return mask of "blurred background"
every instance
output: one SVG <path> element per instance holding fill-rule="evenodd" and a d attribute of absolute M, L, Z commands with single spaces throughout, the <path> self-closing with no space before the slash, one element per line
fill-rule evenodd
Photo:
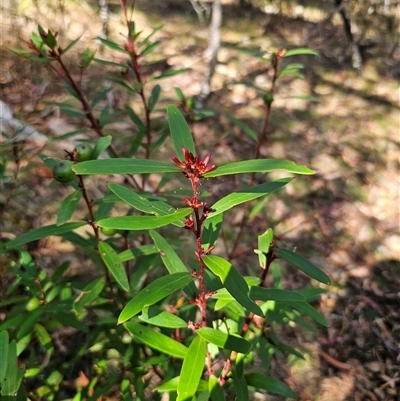
<path fill-rule="evenodd" d="M 266 108 L 257 88 L 270 88 L 272 70 L 268 56 L 277 48 L 307 47 L 317 51 L 319 56 L 301 55 L 284 59 L 282 68 L 291 63 L 302 63 L 301 73 L 282 77 L 277 81 L 267 141 L 261 149 L 261 157 L 288 159 L 315 169 L 318 175 L 298 178 L 253 216 L 235 256 L 240 268 L 251 270 L 247 250 L 258 234 L 272 226 L 278 238 L 320 266 L 334 282 L 317 307 L 331 321 L 331 327 L 313 335 L 295 331 L 282 334 L 294 345 L 301 344 L 308 356 L 305 362 L 284 360 L 286 380 L 303 400 L 400 400 L 400 186 L 399 163 L 400 135 L 399 92 L 400 65 L 399 32 L 399 0 L 323 0 L 317 1 L 275 0 L 222 0 L 221 41 L 211 82 L 211 93 L 203 103 L 213 116 L 191 123 L 197 146 L 204 153 L 212 151 L 213 162 L 218 164 L 254 158 L 255 142 L 226 116 L 230 115 L 243 121 L 256 132 L 261 132 Z M 18 177 L 3 179 L 0 207 L 2 232 L 5 238 L 54 221 L 64 189 L 54 183 L 38 156 L 39 152 L 60 157 L 60 149 L 73 149 L 67 139 L 54 142 L 55 137 L 83 128 L 82 122 L 66 116 L 46 102 L 65 100 L 67 96 L 64 89 L 42 64 L 28 61 L 13 54 L 9 48 L 24 48 L 39 24 L 46 30 L 57 31 L 59 41 L 65 45 L 80 36 L 80 41 L 65 58 L 71 69 L 75 68 L 80 54 L 86 49 L 97 50 L 96 57 L 120 63 L 124 56 L 100 45 L 96 37 L 105 37 L 123 44 L 125 31 L 119 0 L 114 0 L 3 0 L 1 7 L 1 73 L 0 80 L 2 143 L 19 134 Z M 142 72 L 148 78 L 171 69 L 190 68 L 186 73 L 160 80 L 162 104 L 178 103 L 174 88 L 179 86 L 187 98 L 199 95 L 210 63 L 209 40 L 213 2 L 194 0 L 137 0 L 133 16 L 136 26 L 146 34 L 161 25 L 154 37 L 163 43 L 143 62 Z M 72 247 L 56 240 L 32 244 L 30 249 L 43 267 L 51 267 L 53 260 L 70 260 L 78 275 L 87 267 Z M 109 66 L 93 63 L 83 81 L 84 89 L 89 96 L 101 86 L 111 85 L 110 103 L 115 110 L 127 103 L 126 94 L 108 80 Z M 303 287 L 309 280 L 287 267 L 285 287 Z M 238 182 L 219 180 L 210 190 L 214 197 L 222 196 Z M 228 240 L 237 232 L 243 210 L 230 217 L 232 230 L 225 233 Z M 113 136 L 122 135 L 127 123 L 123 117 L 109 128 Z M 2 152 L 3 165 L 15 170 L 3 161 L 13 156 Z M 7 262 L 3 259 L 1 269 L 4 276 Z M 256 56 L 260 51 L 267 55 L 263 58 Z M 134 97 L 128 102 L 140 104 Z"/>

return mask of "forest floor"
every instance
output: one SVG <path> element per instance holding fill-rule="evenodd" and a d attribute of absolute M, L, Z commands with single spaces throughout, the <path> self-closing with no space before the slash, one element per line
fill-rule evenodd
<path fill-rule="evenodd" d="M 254 158 L 255 142 L 224 116 L 228 114 L 245 121 L 255 132 L 260 132 L 264 120 L 265 108 L 255 89 L 248 86 L 247 81 L 269 89 L 271 74 L 268 62 L 251 56 L 240 49 L 260 49 L 308 47 L 319 51 L 319 57 L 303 56 L 284 59 L 284 64 L 302 62 L 304 77 L 289 76 L 278 79 L 267 140 L 261 151 L 263 157 L 284 158 L 317 170 L 317 175 L 298 178 L 267 204 L 251 221 L 237 253 L 239 262 L 247 269 L 250 256 L 245 253 L 256 236 L 271 225 L 279 239 L 320 266 L 332 279 L 332 284 L 316 306 L 330 322 L 330 327 L 311 334 L 298 329 L 281 334 L 290 345 L 300 347 L 306 356 L 305 361 L 277 357 L 271 369 L 300 395 L 300 400 L 329 401 L 400 400 L 400 177 L 399 173 L 400 123 L 398 53 L 387 50 L 396 44 L 390 37 L 370 50 L 362 75 L 352 69 L 346 39 L 340 21 L 319 10 L 307 11 L 301 16 L 265 13 L 257 9 L 240 10 L 226 3 L 222 31 L 222 44 L 212 85 L 213 92 L 206 105 L 217 116 L 191 124 L 198 148 L 203 154 L 212 150 L 213 162 L 218 164 Z M 1 98 L 12 110 L 15 116 L 29 124 L 43 135 L 27 142 L 22 160 L 37 163 L 33 176 L 21 174 L 21 196 L 13 199 L 3 227 L 19 226 L 21 230 L 54 221 L 57 211 L 57 197 L 63 195 L 35 155 L 39 152 L 55 155 L 65 146 L 69 149 L 68 141 L 56 142 L 48 140 L 80 127 L 73 118 L 66 118 L 44 102 L 65 100 L 65 93 L 41 65 L 23 61 L 8 51 L 8 47 L 22 48 L 37 24 L 59 32 L 59 39 L 65 43 L 82 35 L 74 53 L 99 46 L 92 40 L 101 33 L 101 23 L 92 2 L 63 3 L 63 9 L 49 7 L 48 1 L 29 3 L 15 15 L 10 15 L 2 29 L 6 34 L 1 50 Z M 204 53 L 208 42 L 208 28 L 200 23 L 189 1 L 138 2 L 134 19 L 139 29 L 149 34 L 156 26 L 164 25 L 154 36 L 162 43 L 143 68 L 149 74 L 171 68 L 191 68 L 188 72 L 162 81 L 162 106 L 175 101 L 174 87 L 181 87 L 186 96 L 198 95 L 207 63 Z M 73 260 L 72 250 L 61 243 L 42 243 L 34 250 L 44 265 L 55 258 Z M 118 42 L 124 30 L 116 1 L 112 2 L 108 36 Z M 96 63 L 91 67 L 86 85 L 89 92 L 106 79 L 107 68 Z M 293 269 L 285 268 L 284 288 L 297 288 L 310 282 Z M 209 188 L 214 197 L 223 194 L 236 182 L 220 180 L 217 186 Z M 122 55 L 103 49 L 96 57 L 118 61 Z M 231 231 L 238 231 L 239 213 L 231 218 Z M 113 92 L 117 107 L 123 96 L 116 88 Z M 234 234 L 227 232 L 228 241 Z"/>

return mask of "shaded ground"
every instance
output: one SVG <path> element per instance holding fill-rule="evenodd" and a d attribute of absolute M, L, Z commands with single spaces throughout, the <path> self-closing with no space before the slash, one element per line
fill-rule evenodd
<path fill-rule="evenodd" d="M 273 47 L 309 46 L 320 51 L 320 58 L 304 56 L 283 61 L 304 63 L 304 79 L 285 77 L 278 82 L 268 140 L 262 151 L 262 156 L 289 159 L 317 170 L 316 176 L 298 178 L 264 208 L 250 223 L 238 252 L 237 265 L 251 266 L 256 235 L 265 230 L 267 220 L 285 246 L 292 246 L 323 268 L 333 278 L 333 284 L 317 306 L 331 322 L 331 328 L 313 335 L 297 330 L 283 334 L 292 345 L 301 346 L 310 354 L 306 362 L 276 360 L 274 370 L 305 400 L 397 400 L 400 387 L 400 245 L 399 222 L 400 213 L 398 72 L 399 54 L 392 50 L 394 39 L 389 35 L 375 35 L 381 41 L 370 51 L 362 77 L 350 69 L 350 57 L 340 21 L 333 17 L 327 20 L 330 12 L 307 8 L 302 16 L 267 14 L 255 9 L 244 12 L 228 4 L 224 8 L 223 42 L 213 83 L 214 92 L 206 107 L 217 112 L 217 118 L 194 123 L 192 127 L 199 149 L 212 149 L 215 163 L 254 158 L 254 142 L 223 116 L 228 113 L 242 119 L 259 133 L 263 124 L 264 107 L 255 90 L 243 84 L 246 80 L 269 88 L 270 71 L 264 62 L 237 51 L 237 47 L 269 50 Z M 18 41 L 29 36 L 38 21 L 44 26 L 60 31 L 60 40 L 74 39 L 83 33 L 78 49 L 95 46 L 91 40 L 99 34 L 101 27 L 92 2 L 72 3 L 60 2 L 64 7 L 52 10 L 43 2 L 37 6 L 27 3 L 26 7 L 4 23 L 3 30 L 16 33 L 4 40 L 2 50 L 2 98 L 13 110 L 15 114 L 50 138 L 75 129 L 77 122 L 59 115 L 43 102 L 63 98 L 63 93 L 41 66 L 22 61 L 5 50 L 7 46 L 24 47 Z M 191 72 L 161 82 L 164 106 L 172 100 L 174 87 L 181 87 L 187 96 L 198 94 L 207 59 L 202 55 L 207 45 L 207 29 L 200 24 L 189 2 L 138 2 L 135 21 L 146 33 L 161 23 L 165 26 L 155 36 L 164 43 L 153 57 L 149 72 L 155 69 L 191 67 Z M 12 200 L 2 228 L 6 233 L 54 221 L 57 205 L 54 194 L 63 195 L 34 155 L 41 145 L 45 154 L 56 154 L 63 146 L 70 148 L 69 142 L 41 144 L 27 142 L 25 161 L 38 161 L 34 175 L 21 169 L 19 189 L 20 196 Z M 34 250 L 43 266 L 55 259 L 71 258 L 71 249 L 59 243 L 42 243 Z M 110 37 L 118 40 L 122 28 L 116 2 L 111 2 Z M 301 274 L 288 269 L 285 276 L 285 286 L 290 289 L 308 283 Z M 106 68 L 95 64 L 90 72 L 97 82 L 85 81 L 89 93 L 105 78 Z M 215 197 L 225 194 L 236 182 L 221 181 L 211 189 Z M 225 236 L 232 239 L 240 221 L 237 211 Z M 123 95 L 117 87 L 114 92 L 117 103 L 123 104 Z M 104 50 L 100 58 L 120 57 Z M 318 97 L 318 102 L 308 102 L 300 96 Z M 101 190 L 102 182 L 96 182 L 93 191 Z M 124 122 L 114 129 L 124 130 Z"/>

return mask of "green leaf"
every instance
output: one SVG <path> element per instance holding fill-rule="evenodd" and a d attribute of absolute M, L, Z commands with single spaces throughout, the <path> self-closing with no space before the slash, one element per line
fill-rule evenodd
<path fill-rule="evenodd" d="M 111 135 L 109 135 L 99 139 L 96 143 L 94 150 L 93 149 L 92 159 L 95 161 L 102 153 L 104 151 L 110 146 L 112 139 Z"/>
<path fill-rule="evenodd" d="M 144 245 L 129 249 L 128 249 L 124 251 L 119 254 L 120 257 L 123 262 L 137 258 L 141 256 L 150 255 L 154 254 L 158 252 L 157 248 L 152 244 L 146 244 L 148 245 Z"/>
<path fill-rule="evenodd" d="M 239 353 L 246 354 L 250 351 L 251 347 L 251 343 L 239 336 L 234 336 L 212 328 L 206 327 L 202 327 L 195 332 L 205 340 L 211 343 L 216 345 L 221 348 L 230 350 L 235 351 Z"/>
<path fill-rule="evenodd" d="M 232 296 L 243 306 L 248 310 L 259 316 L 265 316 L 258 305 L 251 300 L 249 296 L 249 288 L 246 282 L 240 273 L 236 270 L 232 264 L 220 257 L 212 255 L 204 256 L 203 259 L 206 265 L 214 274 L 218 276 L 225 287 Z"/>
<path fill-rule="evenodd" d="M 291 178 L 284 178 L 278 180 L 243 189 L 229 194 L 219 200 L 211 206 L 212 211 L 208 217 L 213 217 L 230 209 L 235 206 L 266 195 L 274 192 L 286 185 L 286 184 L 292 180 Z"/>
<path fill-rule="evenodd" d="M 167 240 L 161 236 L 158 232 L 151 230 L 149 233 L 154 242 L 154 243 L 158 250 L 161 258 L 165 266 L 170 274 L 181 272 L 187 273 L 189 271 L 178 255 L 175 251 L 169 244 Z M 198 292 L 195 284 L 191 281 L 183 290 L 191 297 Z"/>
<path fill-rule="evenodd" d="M 127 69 L 127 65 L 126 64 L 118 63 L 106 60 L 98 59 L 99 58 L 94 58 L 93 61 L 97 62 L 97 63 L 109 66 L 115 67 L 119 67 L 123 69 Z"/>
<path fill-rule="evenodd" d="M 316 299 L 320 295 L 327 292 L 327 290 L 322 288 L 318 288 L 310 287 L 309 288 L 305 288 L 298 290 L 296 290 L 297 293 L 301 295 L 308 301 Z"/>
<path fill-rule="evenodd" d="M 187 353 L 188 349 L 187 347 L 175 340 L 163 334 L 153 330 L 140 324 L 131 322 L 128 322 L 124 324 L 127 330 L 132 334 L 134 338 L 154 349 L 160 351 L 160 352 L 180 359 L 184 359 Z"/>
<path fill-rule="evenodd" d="M 317 322 L 326 327 L 329 327 L 329 323 L 325 317 L 319 313 L 316 309 L 306 302 L 293 302 L 289 301 L 291 302 L 284 302 L 284 304 L 286 304 L 297 310 L 302 313 L 307 315 Z"/>
<path fill-rule="evenodd" d="M 171 379 L 156 388 L 159 392 L 166 392 L 177 391 L 178 385 L 180 379 L 180 375 Z M 206 391 L 208 388 L 208 384 L 206 380 L 201 379 L 198 386 L 197 391 Z"/>
<path fill-rule="evenodd" d="M 249 393 L 248 386 L 247 384 L 244 376 L 240 377 L 237 372 L 236 369 L 233 369 L 232 372 L 233 383 L 235 391 L 237 398 L 237 400 L 245 401 L 249 401 Z"/>
<path fill-rule="evenodd" d="M 278 394 L 287 397 L 296 399 L 297 395 L 284 383 L 274 378 L 255 372 L 245 374 L 245 378 L 248 385 L 254 387 L 258 389 L 262 389 L 272 393 Z"/>
<path fill-rule="evenodd" d="M 82 196 L 82 190 L 78 189 L 66 197 L 61 204 L 59 212 L 57 218 L 57 226 L 59 226 L 67 222 L 72 216 L 72 215 L 76 208 Z"/>
<path fill-rule="evenodd" d="M 99 37 L 95 38 L 100 41 L 102 44 L 111 49 L 114 50 L 125 53 L 127 53 L 127 52 L 123 47 L 116 43 L 106 39 Z"/>
<path fill-rule="evenodd" d="M 100 242 L 98 245 L 99 252 L 102 259 L 113 276 L 122 289 L 129 292 L 129 283 L 125 268 L 123 263 L 114 249 L 106 242 Z"/>
<path fill-rule="evenodd" d="M 290 250 L 284 249 L 275 249 L 275 253 L 281 258 L 289 262 L 304 272 L 304 273 L 318 281 L 324 284 L 330 285 L 331 283 L 330 278 L 318 267 L 312 263 L 302 256 Z"/>
<path fill-rule="evenodd" d="M 224 390 L 222 388 L 219 384 L 218 378 L 214 375 L 209 376 L 209 387 L 208 389 L 210 393 L 211 399 L 213 401 L 225 401 L 226 399 L 224 394 Z"/>
<path fill-rule="evenodd" d="M 168 105 L 167 108 L 168 120 L 169 126 L 175 149 L 177 155 L 179 160 L 183 161 L 184 157 L 183 158 L 182 148 L 185 148 L 195 156 L 195 148 L 193 138 L 188 125 L 184 117 L 180 111 L 176 106 L 172 105 Z"/>
<path fill-rule="evenodd" d="M 192 208 L 186 208 L 184 209 L 178 209 L 173 213 L 168 215 L 162 216 L 133 216 L 113 217 L 105 219 L 100 220 L 96 223 L 101 227 L 112 228 L 119 230 L 146 230 L 159 228 L 175 222 L 185 217 L 192 212 Z"/>
<path fill-rule="evenodd" d="M 151 95 L 148 101 L 148 107 L 151 112 L 153 111 L 159 99 L 160 93 L 161 93 L 161 89 L 160 85 L 155 85 L 153 89 L 152 90 Z"/>
<path fill-rule="evenodd" d="M 105 285 L 105 277 L 101 277 L 86 285 L 74 302 L 74 307 L 73 305 L 74 310 L 77 314 L 81 313 L 85 306 L 89 305 L 98 298 L 99 295 L 102 291 Z"/>
<path fill-rule="evenodd" d="M 231 163 L 226 165 L 220 166 L 213 170 L 204 174 L 205 178 L 217 177 L 218 176 L 258 172 L 266 173 L 275 170 L 283 170 L 292 173 L 310 175 L 314 174 L 316 172 L 304 166 L 297 166 L 294 162 L 285 160 L 265 159 L 256 159 L 254 160 L 250 160 Z"/>
<path fill-rule="evenodd" d="M 144 49 L 143 50 L 140 55 L 143 56 L 144 56 L 150 53 L 161 44 L 161 41 L 157 41 L 150 44 Z"/>
<path fill-rule="evenodd" d="M 208 215 L 203 225 L 203 229 L 202 233 L 201 242 L 204 249 L 207 250 L 211 246 L 215 244 L 219 237 L 219 234 L 223 220 L 223 213 L 222 213 L 209 217 Z"/>
<path fill-rule="evenodd" d="M 258 249 L 253 251 L 258 254 L 259 262 L 260 266 L 264 269 L 266 267 L 267 261 L 266 255 L 268 254 L 274 235 L 273 236 L 273 231 L 270 227 L 262 235 L 258 236 Z"/>
<path fill-rule="evenodd" d="M 146 307 L 154 304 L 180 289 L 194 279 L 188 271 L 184 273 L 177 273 L 162 277 L 154 281 L 134 296 L 123 309 L 118 319 L 118 324 L 121 324 L 134 316 Z"/>
<path fill-rule="evenodd" d="M 137 127 L 139 130 L 144 132 L 146 129 L 146 127 L 142 121 L 131 107 L 127 107 L 126 110 L 126 111 L 128 115 L 132 121 Z"/>
<path fill-rule="evenodd" d="M 205 361 L 207 344 L 205 340 L 198 336 L 196 336 L 190 345 L 188 349 L 182 365 L 177 391 L 178 394 L 177 401 L 191 401 L 197 390 L 202 374 L 205 365 Z"/>
<path fill-rule="evenodd" d="M 17 367 L 17 356 L 16 343 L 14 339 L 9 345 L 8 352 L 8 356 L 6 364 L 6 372 L 4 380 L 1 384 L 0 388 L 2 399 L 6 396 L 13 396 L 17 393 L 23 378 L 24 370 Z M 4 360 L 2 355 L 2 364 Z"/>
<path fill-rule="evenodd" d="M 175 315 L 159 308 L 155 306 L 150 306 L 143 309 L 142 315 L 138 318 L 144 322 L 160 327 L 173 328 L 187 328 L 187 322 Z"/>
<path fill-rule="evenodd" d="M 175 76 L 186 72 L 191 71 L 191 68 L 180 68 L 182 69 L 170 70 L 169 70 L 153 78 L 153 80 L 158 80 L 163 79 L 169 77 Z"/>
<path fill-rule="evenodd" d="M 228 114 L 225 114 L 226 118 L 241 129 L 252 139 L 256 141 L 258 141 L 258 134 L 247 125 L 247 124 L 240 120 Z"/>
<path fill-rule="evenodd" d="M 63 234 L 74 230 L 85 225 L 87 222 L 70 222 L 72 223 L 67 223 L 61 226 L 58 226 L 55 224 L 34 229 L 28 232 L 23 234 L 12 240 L 6 243 L 8 249 L 17 247 L 24 244 L 41 239 L 46 237 L 53 236 L 59 236 Z"/>
<path fill-rule="evenodd" d="M 296 49 L 291 49 L 286 52 L 283 57 L 288 57 L 296 55 L 313 55 L 318 56 L 318 52 L 312 49 L 308 48 L 294 48 Z"/>
<path fill-rule="evenodd" d="M 67 47 L 64 49 L 62 49 L 62 53 L 63 55 L 67 53 L 75 44 L 79 41 L 83 34 L 81 34 L 78 38 L 69 43 Z"/>
<path fill-rule="evenodd" d="M 170 205 L 162 201 L 155 200 L 151 200 L 145 197 L 140 195 L 133 191 L 121 185 L 114 183 L 110 183 L 109 186 L 110 190 L 120 199 L 127 204 L 140 211 L 146 213 L 153 214 L 157 216 L 163 216 L 170 215 L 175 209 Z M 180 221 L 174 225 L 181 227 L 184 226 Z"/>
<path fill-rule="evenodd" d="M 250 298 L 255 301 L 257 300 L 264 301 L 272 300 L 277 301 L 305 301 L 305 298 L 297 292 L 280 289 L 276 289 L 272 288 L 272 289 L 255 286 L 251 286 L 250 289 Z"/>
<path fill-rule="evenodd" d="M 7 331 L 4 330 L 0 332 L 0 353 L 2 361 L 0 365 L 0 383 L 3 383 L 6 376 L 8 360 L 9 346 L 9 336 Z"/>
<path fill-rule="evenodd" d="M 154 173 L 177 172 L 181 171 L 178 167 L 172 164 L 154 160 L 142 159 L 119 158 L 117 159 L 110 159 L 94 160 L 78 163 L 74 165 L 73 169 L 76 173 L 81 175 L 102 174 L 147 174 Z"/>

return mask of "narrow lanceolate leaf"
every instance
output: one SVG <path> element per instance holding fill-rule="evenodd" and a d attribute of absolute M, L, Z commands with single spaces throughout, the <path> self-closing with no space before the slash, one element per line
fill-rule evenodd
<path fill-rule="evenodd" d="M 291 302 L 286 302 L 284 303 L 292 307 L 302 313 L 307 315 L 317 322 L 326 327 L 329 327 L 329 323 L 325 317 L 319 313 L 316 309 L 306 302 L 305 301 L 301 302 L 293 302 L 289 301 Z"/>
<path fill-rule="evenodd" d="M 190 273 L 186 272 L 187 273 L 177 273 L 162 277 L 154 281 L 142 290 L 124 307 L 118 319 L 119 324 L 126 321 L 134 316 L 147 306 L 153 305 L 154 304 L 188 284 L 193 279 Z"/>
<path fill-rule="evenodd" d="M 240 120 L 232 116 L 227 114 L 226 117 L 229 120 L 234 124 L 240 128 L 251 138 L 256 141 L 258 140 L 258 136 L 256 132 L 247 125 L 247 124 Z"/>
<path fill-rule="evenodd" d="M 108 243 L 104 242 L 99 242 L 98 248 L 100 255 L 102 259 L 113 276 L 122 289 L 129 292 L 129 283 L 124 265 L 119 256 L 113 248 Z"/>
<path fill-rule="evenodd" d="M 284 57 L 287 57 L 295 55 L 313 55 L 318 56 L 318 52 L 312 49 L 308 48 L 294 48 L 296 49 L 291 49 L 287 51 L 284 55 Z"/>
<path fill-rule="evenodd" d="M 287 397 L 296 399 L 297 395 L 284 383 L 274 378 L 258 373 L 248 373 L 244 375 L 248 385 L 254 387 L 258 389 L 262 389 L 272 393 L 278 394 Z"/>
<path fill-rule="evenodd" d="M 114 183 L 110 183 L 109 186 L 110 190 L 120 199 L 127 204 L 140 211 L 158 216 L 162 216 L 170 214 L 176 210 L 173 207 L 162 201 L 152 201 L 121 185 Z"/>
<path fill-rule="evenodd" d="M 159 351 L 163 353 L 180 359 L 184 359 L 187 353 L 188 349 L 186 346 L 171 338 L 150 328 L 137 323 L 127 322 L 125 325 L 126 329 L 132 334 L 135 339 L 149 346 L 149 347 Z"/>
<path fill-rule="evenodd" d="M 189 271 L 178 255 L 175 251 L 169 244 L 167 240 L 161 236 L 158 232 L 151 230 L 149 233 L 155 244 L 160 253 L 160 256 L 165 266 L 170 274 L 181 272 L 187 273 Z M 191 297 L 198 292 L 195 285 L 192 280 L 185 289 L 184 287 L 184 291 Z"/>
<path fill-rule="evenodd" d="M 209 379 L 209 386 L 208 388 L 211 398 L 212 401 L 225 401 L 226 399 L 224 394 L 224 390 L 222 388 L 219 384 L 218 378 L 214 375 L 211 375 Z"/>
<path fill-rule="evenodd" d="M 179 168 L 171 163 L 167 163 L 159 161 L 144 159 L 119 158 L 117 159 L 110 159 L 92 160 L 75 164 L 73 169 L 76 173 L 81 175 L 108 174 L 146 174 L 155 173 L 178 172 L 182 171 Z"/>
<path fill-rule="evenodd" d="M 291 178 L 286 178 L 278 180 L 243 189 L 236 192 L 233 192 L 217 201 L 212 207 L 212 211 L 209 215 L 210 218 L 226 211 L 230 209 L 235 206 L 274 192 L 286 185 L 286 184 L 292 180 Z"/>
<path fill-rule="evenodd" d="M 72 215 L 76 208 L 82 196 L 82 193 L 80 189 L 78 189 L 66 197 L 61 204 L 59 212 L 57 218 L 57 226 L 59 226 L 67 222 L 72 216 Z"/>
<path fill-rule="evenodd" d="M 75 301 L 73 306 L 74 310 L 77 314 L 81 313 L 84 307 L 88 305 L 92 302 L 96 300 L 103 289 L 105 285 L 105 277 L 100 277 L 87 285 L 82 291 Z"/>
<path fill-rule="evenodd" d="M 279 301 L 305 301 L 305 298 L 300 294 L 296 292 L 280 289 L 272 289 L 255 286 L 251 286 L 250 289 L 250 298 L 254 300 L 266 301 L 270 300 Z"/>
<path fill-rule="evenodd" d="M 237 369 L 233 369 L 232 372 L 233 383 L 235 391 L 237 398 L 237 400 L 245 401 L 249 401 L 249 390 L 244 376 L 239 376 L 236 370 Z"/>
<path fill-rule="evenodd" d="M 72 223 L 67 223 L 61 226 L 57 226 L 56 224 L 42 227 L 32 230 L 26 233 L 21 235 L 14 239 L 6 243 L 8 248 L 12 248 L 34 241 L 50 236 L 58 236 L 74 230 L 85 225 L 87 222 L 70 222 Z"/>
<path fill-rule="evenodd" d="M 13 396 L 17 393 L 21 383 L 24 371 L 20 368 L 18 368 L 17 361 L 17 352 L 16 341 L 14 340 L 9 344 L 8 359 L 6 363 L 7 368 L 4 380 L 1 384 L 1 395 L 6 397 Z M 2 364 L 4 361 L 3 356 L 2 358 Z M 4 399 L 1 396 L 0 399 Z"/>
<path fill-rule="evenodd" d="M 256 159 L 254 160 L 250 160 L 232 163 L 221 166 L 203 175 L 207 178 L 227 175 L 258 172 L 265 173 L 275 170 L 283 170 L 292 173 L 310 175 L 316 172 L 304 166 L 297 166 L 294 162 L 285 160 L 265 159 Z"/>
<path fill-rule="evenodd" d="M 311 277 L 322 283 L 329 285 L 331 282 L 329 277 L 318 267 L 312 263 L 302 256 L 290 250 L 284 249 L 276 249 L 275 252 L 280 258 L 284 259 L 300 269 L 306 274 Z"/>
<path fill-rule="evenodd" d="M 187 322 L 182 319 L 178 316 L 163 310 L 155 306 L 151 306 L 143 309 L 143 313 L 138 318 L 144 322 L 160 327 L 173 328 L 187 328 Z"/>
<path fill-rule="evenodd" d="M 109 136 L 103 137 L 99 139 L 96 143 L 94 150 L 93 149 L 92 159 L 95 160 L 101 155 L 103 151 L 104 151 L 109 147 L 111 143 L 112 138 L 109 134 Z"/>
<path fill-rule="evenodd" d="M 193 138 L 188 125 L 184 117 L 180 111 L 176 106 L 172 105 L 168 105 L 167 109 L 168 119 L 169 126 L 175 149 L 177 155 L 179 160 L 183 161 L 184 157 L 183 158 L 182 147 L 186 148 L 190 152 L 195 156 L 195 148 Z"/>
<path fill-rule="evenodd" d="M 0 332 L 0 354 L 2 359 L 2 363 L 0 365 L 0 383 L 3 383 L 4 379 L 6 375 L 8 359 L 9 345 L 9 336 L 7 331 L 5 330 L 4 330 Z"/>
<path fill-rule="evenodd" d="M 150 111 L 153 111 L 157 103 L 161 92 L 161 88 L 160 85 L 155 85 L 153 89 L 152 90 L 151 95 L 148 102 L 148 107 Z"/>
<path fill-rule="evenodd" d="M 218 346 L 218 347 L 238 352 L 239 353 L 246 354 L 250 351 L 251 347 L 251 343 L 241 337 L 232 335 L 222 332 L 222 331 L 207 327 L 203 327 L 195 331 L 198 335 L 207 341 Z"/>
<path fill-rule="evenodd" d="M 173 213 L 168 215 L 162 216 L 131 216 L 115 217 L 104 219 L 98 221 L 98 225 L 101 227 L 111 228 L 121 230 L 146 230 L 159 228 L 175 222 L 182 219 L 188 215 L 192 212 L 192 208 L 187 208 L 183 209 L 178 209 Z"/>
<path fill-rule="evenodd" d="M 181 376 L 178 376 L 171 379 L 157 387 L 156 386 L 156 390 L 160 392 L 164 392 L 168 391 L 168 392 L 172 391 L 176 391 L 179 383 L 180 377 Z M 198 386 L 197 391 L 207 391 L 208 387 L 208 382 L 202 379 L 201 379 Z"/>
<path fill-rule="evenodd" d="M 218 238 L 222 223 L 223 219 L 223 214 L 221 213 L 210 217 L 208 216 L 203 225 L 203 229 L 202 233 L 201 242 L 204 249 L 207 250 L 211 246 L 215 244 Z"/>
<path fill-rule="evenodd" d="M 259 316 L 264 316 L 263 312 L 257 304 L 249 298 L 249 288 L 246 282 L 240 273 L 235 268 L 232 264 L 220 257 L 211 255 L 209 256 L 204 256 L 203 259 L 206 265 L 215 275 L 219 277 L 222 283 L 231 295 L 243 306 L 248 310 Z"/>
<path fill-rule="evenodd" d="M 182 365 L 180 377 L 177 390 L 178 396 L 176 401 L 191 401 L 197 390 L 205 364 L 206 349 L 207 345 L 206 341 L 200 337 L 196 336 L 190 345 Z"/>

